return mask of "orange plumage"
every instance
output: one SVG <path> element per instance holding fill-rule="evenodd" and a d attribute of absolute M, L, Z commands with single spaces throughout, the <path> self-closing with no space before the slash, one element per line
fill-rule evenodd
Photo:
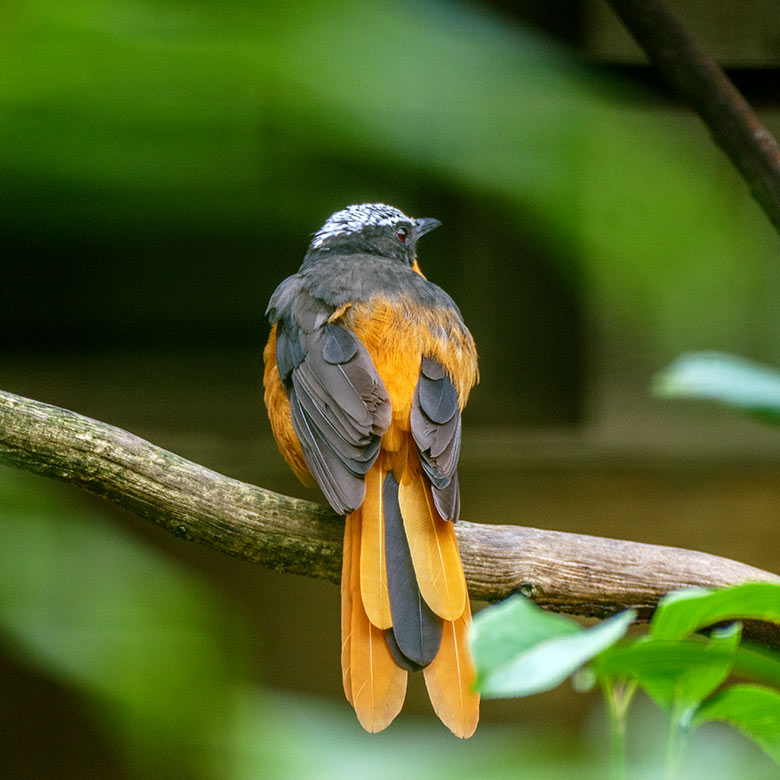
<path fill-rule="evenodd" d="M 413 430 L 413 406 L 420 403 L 417 393 L 423 359 L 434 361 L 443 371 L 457 400 L 459 438 L 459 415 L 478 376 L 475 345 L 454 306 L 423 303 L 406 281 L 409 292 L 378 293 L 336 305 L 327 311 L 326 327 L 337 327 L 355 336 L 367 353 L 389 401 L 391 420 L 381 435 L 378 452 L 364 476 L 365 493 L 362 502 L 346 518 L 341 589 L 342 627 L 342 672 L 345 694 L 365 729 L 372 732 L 385 728 L 400 711 L 406 693 L 407 671 L 394 655 L 392 637 L 394 620 L 388 583 L 386 537 L 387 495 L 396 500 L 418 591 L 441 631 L 440 646 L 432 661 L 416 665 L 409 661 L 409 668 L 424 668 L 425 681 L 436 714 L 459 738 L 472 735 L 478 722 L 479 696 L 472 691 L 474 668 L 469 655 L 466 636 L 471 613 L 453 522 L 442 518 L 433 495 L 431 479 L 421 459 L 419 437 Z M 306 459 L 312 455 L 301 442 L 292 420 L 290 398 L 299 403 L 291 381 L 283 382 L 277 362 L 277 326 L 274 322 L 265 352 L 265 399 L 272 428 L 281 452 L 298 477 L 310 483 L 312 475 Z M 331 399 L 322 395 L 318 383 L 308 383 L 317 402 L 307 414 L 342 420 Z M 319 484 L 330 475 L 326 461 L 318 462 Z M 415 258 L 409 270 L 420 274 Z M 396 487 L 396 494 L 386 492 L 388 485 Z"/>
<path fill-rule="evenodd" d="M 345 690 L 362 726 L 369 732 L 378 732 L 387 727 L 400 711 L 405 697 L 408 673 L 397 665 L 390 654 L 383 631 L 372 623 L 366 614 L 360 594 L 361 586 L 359 563 L 361 552 L 361 540 L 360 509 L 347 517 L 344 537 L 350 537 L 350 565 L 349 578 L 342 580 L 342 667 Z"/>
<path fill-rule="evenodd" d="M 272 430 L 280 452 L 299 480 L 310 486 L 314 481 L 305 462 L 300 442 L 291 424 L 290 405 L 277 369 L 276 356 L 276 337 L 277 325 L 273 323 L 270 335 L 264 351 L 264 399 Z"/>

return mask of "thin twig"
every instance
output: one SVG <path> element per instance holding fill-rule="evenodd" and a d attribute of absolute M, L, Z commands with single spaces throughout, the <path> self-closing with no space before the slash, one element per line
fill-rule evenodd
<path fill-rule="evenodd" d="M 704 51 L 660 0 L 608 0 L 613 9 L 654 64 L 677 93 L 697 111 L 710 130 L 715 141 L 732 160 L 777 231 L 780 232 L 780 148 L 770 132 L 759 119 L 748 103 L 712 57 Z"/>
<path fill-rule="evenodd" d="M 324 506 L 274 493 L 227 477 L 156 446 L 128 432 L 60 408 L 0 391 L 0 462 L 70 483 L 106 498 L 182 537 L 279 571 L 301 574 L 339 582 L 344 521 Z M 642 617 L 648 617 L 660 597 L 671 590 L 693 585 L 719 587 L 746 581 L 780 581 L 780 576 L 728 559 L 690 550 L 517 526 L 458 523 L 457 530 L 470 593 L 475 599 L 496 600 L 522 589 L 543 607 L 574 614 L 602 617 L 629 606 L 638 609 Z M 780 630 L 765 626 L 755 635 L 768 644 L 780 646 Z"/>

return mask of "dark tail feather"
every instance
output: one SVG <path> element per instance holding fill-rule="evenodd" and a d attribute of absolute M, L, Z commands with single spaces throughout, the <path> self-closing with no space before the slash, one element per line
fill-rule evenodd
<path fill-rule="evenodd" d="M 396 664 L 403 669 L 409 672 L 416 672 L 420 671 L 424 668 L 408 658 L 401 652 L 392 629 L 385 629 L 384 635 L 389 650 Z"/>
<path fill-rule="evenodd" d="M 395 658 L 397 650 L 408 662 L 398 664 L 407 669 L 425 667 L 434 659 L 440 647 L 442 634 L 442 620 L 432 612 L 421 596 L 417 583 L 400 508 L 398 496 L 399 484 L 394 474 L 390 472 L 384 477 L 383 498 L 385 525 L 385 547 L 389 598 L 393 625 L 392 630 L 395 641 L 388 641 L 388 645 Z"/>

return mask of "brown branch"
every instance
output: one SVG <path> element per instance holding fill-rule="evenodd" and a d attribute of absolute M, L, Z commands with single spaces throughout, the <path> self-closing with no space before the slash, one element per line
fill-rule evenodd
<path fill-rule="evenodd" d="M 302 574 L 338 582 L 340 575 L 343 520 L 326 507 L 278 494 L 226 477 L 156 446 L 128 432 L 63 409 L 0 391 L 0 462 L 73 484 L 106 498 L 184 538 L 279 571 Z M 602 617 L 630 605 L 647 618 L 659 598 L 668 591 L 693 585 L 717 587 L 748 581 L 780 581 L 780 576 L 728 559 L 689 550 L 523 527 L 460 522 L 457 528 L 470 594 L 479 600 L 497 600 L 521 589 L 541 605 L 559 612 Z M 759 636 L 763 641 L 780 647 L 780 629 L 772 625 Z"/>
<path fill-rule="evenodd" d="M 690 36 L 661 0 L 607 0 L 651 60 L 678 94 L 696 110 L 709 128 L 716 142 L 729 157 L 738 169 L 775 228 L 780 233 L 780 149 L 775 139 L 717 63 Z"/>

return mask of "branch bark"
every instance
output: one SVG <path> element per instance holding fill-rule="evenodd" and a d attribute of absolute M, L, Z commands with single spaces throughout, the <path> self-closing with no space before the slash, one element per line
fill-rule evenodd
<path fill-rule="evenodd" d="M 340 581 L 343 521 L 328 508 L 234 480 L 156 446 L 124 430 L 54 406 L 0 391 L 0 462 L 76 485 L 110 500 L 178 536 L 278 571 Z M 457 529 L 470 595 L 479 600 L 497 600 L 521 589 L 538 604 L 551 610 L 600 618 L 627 607 L 637 608 L 644 619 L 649 616 L 659 598 L 669 591 L 691 585 L 718 587 L 749 581 L 780 581 L 777 575 L 731 560 L 691 550 L 516 526 L 477 524 L 461 521 Z M 754 627 L 753 635 L 770 645 L 780 646 L 780 631 L 777 626 Z"/>
<path fill-rule="evenodd" d="M 654 64 L 677 93 L 697 111 L 710 130 L 715 141 L 729 157 L 738 169 L 775 228 L 780 234 L 780 149 L 775 139 L 718 64 L 704 51 L 660 0 L 608 0 L 613 9 Z"/>

